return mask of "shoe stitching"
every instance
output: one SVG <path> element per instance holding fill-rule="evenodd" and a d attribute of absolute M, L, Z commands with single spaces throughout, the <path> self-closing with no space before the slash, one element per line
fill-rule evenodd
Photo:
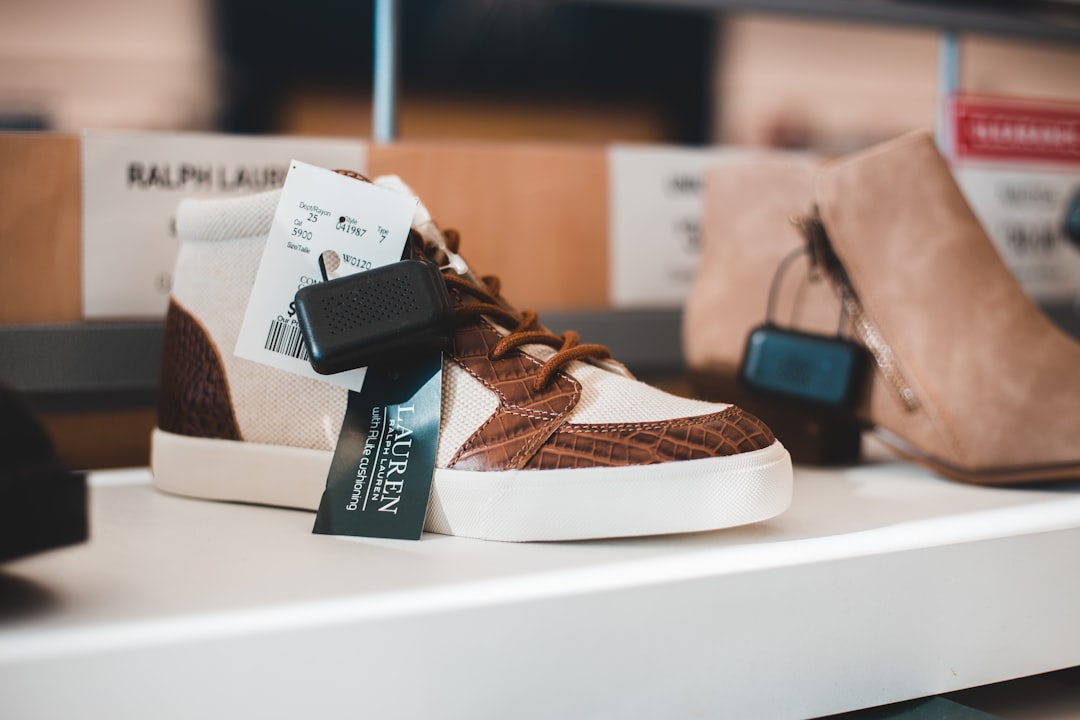
<path fill-rule="evenodd" d="M 592 433 L 623 432 L 639 430 L 657 430 L 694 425 L 728 419 L 744 415 L 739 408 L 733 406 L 723 411 L 707 415 L 673 419 L 668 421 L 629 423 L 609 423 L 583 424 L 567 423 L 559 430 L 563 432 Z"/>
<path fill-rule="evenodd" d="M 544 445 L 552 435 L 560 429 L 560 423 L 559 419 L 554 419 L 545 424 L 535 430 L 531 433 L 531 437 L 509 461 L 510 468 L 518 469 Z M 565 421 L 561 424 L 565 426 Z"/>
<path fill-rule="evenodd" d="M 480 442 L 484 429 L 499 417 L 503 415 L 514 415 L 545 422 L 537 428 L 527 428 L 517 436 L 507 436 L 505 440 L 516 440 L 524 438 L 524 444 L 508 461 L 509 468 L 517 468 L 521 462 L 534 454 L 537 448 L 543 445 L 558 428 L 560 417 L 546 417 L 530 413 L 514 406 L 501 405 L 470 437 L 459 449 L 450 460 L 447 466 L 452 467 L 466 455 L 478 448 L 482 453 Z"/>
<path fill-rule="evenodd" d="M 541 363 L 539 373 L 533 382 L 534 389 L 539 392 L 546 388 L 568 363 L 589 358 L 602 359 L 610 358 L 611 353 L 605 346 L 597 344 L 580 344 L 577 333 L 569 330 L 561 335 L 554 335 L 540 324 L 538 314 L 529 308 L 520 313 L 499 301 L 500 282 L 496 276 L 484 276 L 482 287 L 456 275 L 444 275 L 452 294 L 459 303 L 456 310 L 458 322 L 465 322 L 477 317 L 484 319 L 488 316 L 516 325 L 488 352 L 488 359 L 494 361 L 516 351 L 536 361 L 520 349 L 524 346 L 531 344 L 547 345 L 557 351 Z M 466 303 L 461 301 L 463 293 L 471 294 L 483 302 Z M 491 354 L 504 347 L 497 358 Z"/>
<path fill-rule="evenodd" d="M 458 449 L 448 462 L 448 467 L 454 467 L 459 460 L 470 451 L 479 440 L 485 428 L 499 415 L 503 408 L 501 405 L 496 411 L 491 414 Z"/>
<path fill-rule="evenodd" d="M 479 374 L 467 365 L 465 360 L 461 359 L 455 355 L 451 355 L 452 359 L 464 370 L 499 397 L 501 406 L 527 409 L 509 400 L 503 392 L 490 381 Z M 571 376 L 560 370 L 557 375 L 573 384 L 576 393 L 567 400 L 567 405 L 560 411 L 529 410 L 540 415 L 555 417 L 562 415 L 572 409 L 580 395 L 580 383 Z M 542 366 L 543 363 L 523 350 L 518 349 L 519 354 L 537 367 Z M 484 318 L 480 318 L 480 322 L 493 332 L 498 333 L 497 329 Z M 498 362 L 489 359 L 489 363 Z"/>
<path fill-rule="evenodd" d="M 474 454 L 483 458 L 486 441 L 485 434 L 497 418 L 518 417 L 527 420 L 523 427 L 512 427 L 517 434 L 491 438 L 498 443 L 520 442 L 520 447 L 506 461 L 510 468 L 518 468 L 534 455 L 567 420 L 568 414 L 581 399 L 581 383 L 564 371 L 569 363 L 590 358 L 603 359 L 612 356 L 607 348 L 596 344 L 580 344 L 576 333 L 570 331 L 557 336 L 541 325 L 537 313 L 532 310 L 518 311 L 501 300 L 499 278 L 487 275 L 478 280 L 447 273 L 444 277 L 455 303 L 459 330 L 471 321 L 480 333 L 478 341 L 487 352 L 464 356 L 455 349 L 449 355 L 454 362 L 498 398 L 500 406 L 473 433 L 454 454 L 448 464 L 451 468 Z M 512 401 L 503 390 L 496 364 L 502 359 L 515 355 L 523 359 L 517 367 L 526 371 L 525 376 L 509 378 L 515 381 L 529 382 L 528 367 L 536 371 L 522 401 Z M 560 387 L 558 394 L 565 395 L 565 403 L 553 411 L 527 407 L 528 402 L 553 406 L 554 398 L 541 395 L 551 386 L 564 380 L 569 384 L 569 392 Z M 533 344 L 550 346 L 554 351 L 545 361 L 535 357 L 523 348 Z M 461 237 L 454 231 L 447 230 L 443 235 L 449 252 L 456 254 Z M 492 377 L 488 378 L 470 366 L 478 364 L 490 369 Z M 440 248 L 430 246 L 423 249 L 432 261 Z M 508 326 L 505 336 L 496 324 Z M 490 347 L 492 336 L 499 339 Z"/>

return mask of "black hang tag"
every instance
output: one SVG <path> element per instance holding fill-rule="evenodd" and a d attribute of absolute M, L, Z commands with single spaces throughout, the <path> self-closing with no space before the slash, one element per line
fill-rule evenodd
<path fill-rule="evenodd" d="M 442 353 L 436 353 L 417 363 L 369 367 L 361 392 L 349 392 L 347 408 L 313 530 L 313 533 L 418 540 L 422 532 L 433 478 L 441 410 Z"/>

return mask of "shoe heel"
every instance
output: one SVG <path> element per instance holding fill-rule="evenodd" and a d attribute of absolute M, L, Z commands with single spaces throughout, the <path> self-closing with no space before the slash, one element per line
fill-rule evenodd
<path fill-rule="evenodd" d="M 860 458 L 862 431 L 861 424 L 849 413 L 831 412 L 803 407 L 750 392 L 738 382 L 735 369 L 728 371 L 690 371 L 690 383 L 696 395 L 705 400 L 732 403 L 755 415 L 766 423 L 787 449 L 795 463 L 813 465 L 832 465 L 854 463 Z"/>

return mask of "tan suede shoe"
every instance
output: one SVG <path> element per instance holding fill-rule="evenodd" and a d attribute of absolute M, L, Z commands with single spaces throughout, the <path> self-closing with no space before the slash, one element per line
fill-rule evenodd
<path fill-rule="evenodd" d="M 872 353 L 876 365 L 856 417 L 899 453 L 953 478 L 980 483 L 1007 483 L 1080 478 L 1080 345 L 1053 325 L 1017 284 L 972 212 L 928 134 L 911 134 L 829 165 L 816 174 L 812 168 L 788 169 L 783 190 L 786 205 L 798 204 L 800 197 L 817 205 L 819 215 L 803 227 L 818 230 L 837 262 L 825 275 L 833 296 L 807 295 L 799 305 L 809 318 L 837 317 L 841 292 L 847 290 L 848 332 Z M 723 308 L 723 296 L 706 297 L 710 264 L 707 254 L 686 312 L 686 356 L 698 375 L 714 375 L 732 355 L 730 346 L 718 351 L 698 337 L 705 303 Z M 740 279 L 741 285 L 757 282 L 761 309 L 773 271 L 766 266 L 802 242 L 792 225 L 779 240 L 758 240 L 773 245 L 755 276 Z M 706 217 L 707 253 L 729 240 L 748 243 L 747 234 L 722 237 L 711 210 Z M 777 233 L 788 219 L 786 206 L 769 215 Z M 727 330 L 744 339 L 753 321 Z M 777 432 L 790 447 L 794 440 L 778 428 Z M 721 188 L 709 186 L 710 204 Z M 740 297 L 731 304 L 754 303 Z M 760 412 L 776 429 L 778 422 Z"/>

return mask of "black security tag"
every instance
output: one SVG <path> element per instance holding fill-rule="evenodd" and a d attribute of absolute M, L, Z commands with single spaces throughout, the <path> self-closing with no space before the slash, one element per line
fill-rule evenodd
<path fill-rule="evenodd" d="M 369 366 L 361 392 L 349 391 L 346 412 L 313 529 L 313 533 L 403 539 L 419 539 L 423 529 L 435 467 L 441 412 L 442 353 L 427 353 L 422 360 L 405 364 Z"/>
<path fill-rule="evenodd" d="M 783 328 L 767 323 L 754 329 L 748 338 L 740 371 L 740 380 L 745 386 L 760 393 L 831 409 L 851 408 L 857 403 L 867 367 L 867 351 L 860 345 L 840 337 L 821 336 Z"/>
<path fill-rule="evenodd" d="M 320 374 L 332 374 L 370 365 L 398 361 L 407 358 L 431 354 L 447 347 L 452 333 L 453 308 L 445 284 L 437 267 L 429 261 L 410 259 L 301 288 L 294 297 L 297 318 L 307 346 L 312 367 Z"/>

